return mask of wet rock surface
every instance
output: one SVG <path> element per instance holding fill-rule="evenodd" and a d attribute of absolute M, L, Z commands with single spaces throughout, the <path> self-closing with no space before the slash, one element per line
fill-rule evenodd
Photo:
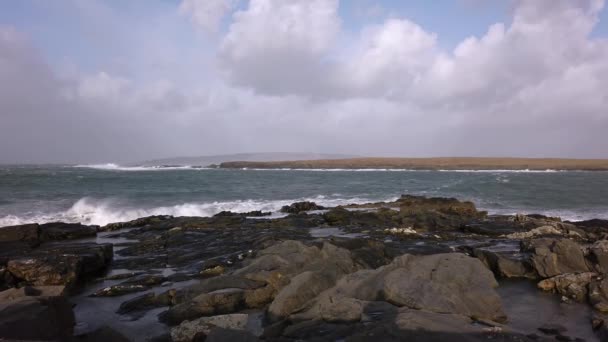
<path fill-rule="evenodd" d="M 76 340 L 112 339 L 141 341 L 154 340 L 196 341 L 201 340 L 405 340 L 519 341 L 569 339 L 597 340 L 606 330 L 602 314 L 608 311 L 608 287 L 604 273 L 608 267 L 607 228 L 603 221 L 571 223 L 539 215 L 490 216 L 475 209 L 474 204 L 453 199 L 404 196 L 394 202 L 323 208 L 311 202 L 296 203 L 283 209 L 288 216 L 273 218 L 262 212 L 238 213 L 223 212 L 213 217 L 184 217 L 156 216 L 99 227 L 57 223 L 0 228 L 0 288 L 11 292 L 0 292 L 0 305 L 26 299 L 20 310 L 42 312 L 56 303 L 42 298 L 74 303 L 76 325 L 56 324 L 62 328 L 49 334 L 75 335 Z M 565 311 L 574 322 L 580 318 L 587 322 L 552 335 L 539 327 L 558 323 L 551 317 L 557 306 L 545 304 L 546 316 L 520 321 L 518 316 L 526 302 L 514 300 L 521 295 L 502 289 L 504 283 L 524 285 L 533 282 L 526 295 L 580 311 Z M 26 314 L 5 322 L 39 322 Z"/>

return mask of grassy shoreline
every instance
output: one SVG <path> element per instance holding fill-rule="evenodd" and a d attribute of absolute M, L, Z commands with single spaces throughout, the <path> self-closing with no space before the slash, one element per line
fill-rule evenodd
<path fill-rule="evenodd" d="M 363 158 L 341 159 L 309 160 L 261 162 L 239 161 L 221 163 L 219 168 L 233 169 L 237 168 L 268 169 L 401 169 L 424 170 L 561 170 L 608 171 L 608 159 L 572 159 L 550 158 L 485 158 L 463 157 L 443 157 L 439 158 Z"/>

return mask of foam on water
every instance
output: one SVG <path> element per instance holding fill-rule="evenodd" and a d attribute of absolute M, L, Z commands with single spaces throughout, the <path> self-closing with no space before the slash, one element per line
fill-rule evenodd
<path fill-rule="evenodd" d="M 148 208 L 135 208 L 124 207 L 120 201 L 113 199 L 103 199 L 83 198 L 79 200 L 68 210 L 51 214 L 33 214 L 25 216 L 18 216 L 10 215 L 0 218 L 0 227 L 5 226 L 22 224 L 35 222 L 40 223 L 60 221 L 65 222 L 77 222 L 85 224 L 102 225 L 115 222 L 123 222 L 154 215 L 191 216 L 209 217 L 223 211 L 230 211 L 243 213 L 258 210 L 277 213 L 283 206 L 302 201 L 313 201 L 322 206 L 333 206 L 374 202 L 375 200 L 363 198 L 328 198 L 324 196 L 318 196 L 311 198 L 301 198 L 285 200 L 256 200 L 252 199 L 231 201 L 221 201 L 194 203 L 183 203 L 170 206 L 164 206 Z M 393 201 L 397 198 L 390 198 L 385 201 Z"/>
<path fill-rule="evenodd" d="M 152 171 L 175 170 L 181 170 L 204 169 L 208 168 L 196 167 L 185 165 L 165 166 L 161 165 L 157 166 L 123 166 L 113 163 L 108 163 L 104 164 L 90 164 L 76 165 L 72 167 L 79 168 L 86 168 L 102 170 L 113 171 Z"/>

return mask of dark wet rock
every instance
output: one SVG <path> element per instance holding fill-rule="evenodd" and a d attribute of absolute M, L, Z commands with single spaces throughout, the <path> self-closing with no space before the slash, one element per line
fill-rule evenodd
<path fill-rule="evenodd" d="M 523 242 L 522 246 L 524 250 L 532 253 L 531 262 L 538 274 L 543 278 L 547 278 L 566 273 L 588 272 L 591 270 L 586 263 L 583 251 L 580 245 L 573 241 L 565 238 L 560 239 L 542 238 Z"/>
<path fill-rule="evenodd" d="M 564 327 L 560 325 L 556 324 L 546 324 L 538 328 L 538 330 L 545 334 L 550 335 L 560 335 L 568 330 Z"/>
<path fill-rule="evenodd" d="M 18 296 L 11 299 L 0 300 L 0 337 L 11 340 L 65 340 L 72 336 L 75 321 L 74 314 L 72 310 L 72 305 L 64 296 L 41 296 L 24 293 L 24 296 Z M 55 294 L 48 291 L 40 290 L 39 294 Z"/>
<path fill-rule="evenodd" d="M 376 268 L 388 264 L 397 256 L 401 254 L 396 248 L 391 247 L 380 241 L 367 238 L 355 238 L 335 239 L 335 238 L 330 241 L 335 246 L 349 250 L 353 261 L 358 268 Z"/>
<path fill-rule="evenodd" d="M 1 268 L 0 266 L 0 291 L 13 287 L 15 287 L 18 282 L 18 280 L 8 271 L 6 267 L 2 266 Z"/>
<path fill-rule="evenodd" d="M 272 212 L 265 212 L 257 210 L 258 211 L 253 211 L 241 213 L 228 211 L 223 211 L 213 216 L 216 217 L 227 217 L 232 216 L 253 217 L 261 217 L 268 216 L 272 215 Z"/>
<path fill-rule="evenodd" d="M 72 245 L 63 245 L 41 248 L 31 252 L 29 256 L 18 256 L 11 258 L 7 263 L 7 269 L 14 277 L 24 281 L 28 284 L 35 285 L 65 285 L 69 287 L 76 285 L 76 283 L 83 280 L 104 270 L 109 264 L 113 256 L 113 248 L 111 244 L 74 244 Z"/>
<path fill-rule="evenodd" d="M 325 207 L 317 205 L 316 203 L 307 201 L 303 201 L 305 202 L 297 202 L 287 206 L 283 206 L 280 211 L 284 213 L 297 214 L 304 212 L 316 210 L 323 210 L 326 208 Z"/>
<path fill-rule="evenodd" d="M 113 285 L 99 290 L 90 295 L 93 297 L 113 297 L 120 296 L 132 293 L 144 291 L 148 289 L 148 287 L 141 285 Z"/>
<path fill-rule="evenodd" d="M 547 291 L 555 292 L 572 299 L 581 302 L 586 301 L 588 293 L 588 285 L 597 278 L 597 273 L 588 272 L 583 273 L 573 274 L 564 274 L 543 280 L 538 283 L 538 288 Z"/>
<path fill-rule="evenodd" d="M 67 240 L 84 238 L 96 236 L 97 232 L 98 226 L 90 226 L 73 223 L 54 222 L 40 225 L 40 235 L 42 240 Z"/>
<path fill-rule="evenodd" d="M 530 261 L 521 257 L 512 255 L 512 253 L 502 253 L 482 248 L 474 248 L 470 253 L 482 261 L 497 277 L 504 278 L 523 278 L 536 279 L 537 275 L 530 263 Z"/>
<path fill-rule="evenodd" d="M 66 292 L 65 286 L 39 286 L 35 287 L 29 286 L 25 286 L 20 288 L 13 288 L 0 292 L 0 302 L 4 302 L 21 298 L 26 297 L 38 296 L 47 297 L 57 297 L 64 296 Z"/>
<path fill-rule="evenodd" d="M 18 241 L 31 243 L 35 244 L 39 243 L 39 239 L 40 231 L 38 224 L 25 224 L 23 225 L 12 226 L 4 227 L 0 227 L 0 242 L 16 242 Z"/>
<path fill-rule="evenodd" d="M 128 280 L 122 282 L 118 285 L 141 285 L 147 287 L 151 287 L 156 285 L 160 285 L 168 280 L 168 278 L 164 276 L 155 274 L 141 274 L 143 275 L 138 275 L 128 279 Z"/>
<path fill-rule="evenodd" d="M 114 223 L 108 224 L 98 229 L 101 231 L 113 231 L 121 229 L 128 228 L 142 227 L 147 225 L 151 225 L 161 223 L 173 219 L 173 216 L 164 215 L 154 216 L 139 218 L 131 221 L 125 222 Z"/>
<path fill-rule="evenodd" d="M 136 312 L 146 311 L 150 309 L 160 307 L 169 306 L 173 304 L 176 293 L 175 289 L 172 289 L 159 294 L 155 294 L 154 292 L 147 293 L 137 297 L 133 298 L 122 303 L 117 311 L 118 314 L 130 314 Z"/>

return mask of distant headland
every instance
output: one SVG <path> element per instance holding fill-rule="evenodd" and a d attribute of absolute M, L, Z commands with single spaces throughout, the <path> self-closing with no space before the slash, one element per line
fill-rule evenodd
<path fill-rule="evenodd" d="M 305 160 L 279 161 L 234 161 L 221 163 L 218 167 L 229 169 L 233 168 L 266 169 L 400 169 L 423 170 L 561 170 L 608 171 L 608 159 L 573 159 L 551 158 L 488 158 L 466 157 L 438 157 L 436 158 L 360 158 Z"/>

